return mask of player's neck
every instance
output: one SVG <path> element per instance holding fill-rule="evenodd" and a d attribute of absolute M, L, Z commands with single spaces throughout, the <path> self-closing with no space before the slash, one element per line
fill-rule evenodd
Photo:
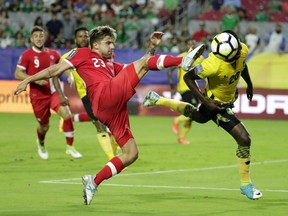
<path fill-rule="evenodd" d="M 36 52 L 42 52 L 44 49 L 44 47 L 40 48 L 35 46 L 32 46 L 32 49 Z"/>

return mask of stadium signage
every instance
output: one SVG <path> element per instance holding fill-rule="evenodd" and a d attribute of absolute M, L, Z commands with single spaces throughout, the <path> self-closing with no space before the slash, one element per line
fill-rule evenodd
<path fill-rule="evenodd" d="M 232 110 L 240 117 L 248 118 L 269 119 L 288 119 L 288 90 L 282 90 L 260 89 L 255 89 L 253 99 L 250 103 L 248 100 L 244 89 L 241 89 L 238 99 L 235 103 L 235 108 Z"/>

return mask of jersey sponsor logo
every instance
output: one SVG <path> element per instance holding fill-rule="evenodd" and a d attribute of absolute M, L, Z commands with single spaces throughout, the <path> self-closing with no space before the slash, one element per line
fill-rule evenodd
<path fill-rule="evenodd" d="M 195 66 L 194 70 L 196 74 L 198 74 L 202 72 L 203 70 L 203 68 L 201 64 L 199 64 Z"/>
<path fill-rule="evenodd" d="M 77 50 L 72 50 L 71 52 L 67 57 L 68 60 L 72 58 L 77 52 Z"/>

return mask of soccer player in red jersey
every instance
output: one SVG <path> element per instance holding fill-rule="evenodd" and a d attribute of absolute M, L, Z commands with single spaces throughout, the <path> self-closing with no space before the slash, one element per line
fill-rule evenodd
<path fill-rule="evenodd" d="M 82 177 L 84 187 L 83 191 L 85 204 L 90 204 L 99 185 L 102 181 L 111 177 L 119 173 L 127 166 L 134 162 L 138 157 L 138 148 L 130 128 L 128 113 L 127 103 L 135 92 L 135 88 L 139 82 L 149 70 L 161 70 L 165 68 L 173 66 L 184 65 L 184 69 L 188 71 L 196 58 L 198 58 L 205 50 L 205 45 L 200 45 L 184 57 L 176 57 L 169 55 L 154 55 L 155 49 L 159 44 L 163 35 L 163 32 L 153 32 L 150 37 L 150 44 L 146 54 L 141 58 L 131 63 L 126 65 L 114 62 L 112 57 L 115 46 L 116 36 L 116 31 L 112 28 L 108 26 L 98 26 L 90 31 L 90 48 L 80 48 L 71 52 L 69 56 L 62 62 L 45 69 L 41 72 L 33 76 L 26 79 L 19 84 L 15 92 L 16 95 L 25 90 L 28 84 L 37 80 L 46 79 L 57 75 L 70 68 L 75 68 L 85 83 L 89 99 L 91 103 L 94 115 L 109 128 L 114 136 L 122 151 L 123 152 L 113 158 L 95 175 L 86 175 Z"/>
<path fill-rule="evenodd" d="M 38 153 L 41 158 L 45 160 L 48 159 L 48 152 L 45 147 L 44 143 L 46 134 L 49 128 L 49 122 L 51 114 L 50 108 L 56 112 L 64 119 L 64 125 L 63 127 L 67 145 L 66 149 L 66 153 L 70 155 L 74 158 L 80 158 L 83 156 L 73 147 L 74 135 L 74 128 L 72 123 L 70 110 L 68 106 L 61 106 L 58 95 L 56 92 L 51 79 L 41 80 L 30 83 L 30 92 L 29 94 L 35 117 L 39 124 L 37 128 L 37 137 Z M 32 44 L 32 47 L 23 52 L 19 59 L 15 72 L 15 79 L 24 80 L 25 78 L 30 77 L 42 70 L 50 66 L 59 62 L 60 58 L 60 54 L 56 50 L 50 49 L 44 47 L 45 39 L 44 29 L 38 26 L 34 26 L 30 35 L 30 40 Z"/>

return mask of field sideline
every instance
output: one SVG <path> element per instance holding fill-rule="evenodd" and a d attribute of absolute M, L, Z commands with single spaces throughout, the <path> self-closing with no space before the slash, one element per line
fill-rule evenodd
<path fill-rule="evenodd" d="M 140 158 L 125 171 L 109 180 L 103 182 L 91 205 L 87 206 L 83 205 L 81 176 L 85 174 L 95 174 L 106 162 L 106 157 L 97 142 L 94 128 L 91 123 L 75 123 L 75 146 L 83 155 L 82 159 L 73 159 L 65 154 L 65 141 L 62 134 L 57 131 L 58 118 L 53 114 L 49 131 L 46 137 L 46 142 L 49 153 L 49 161 L 43 161 L 37 156 L 36 141 L 36 122 L 32 114 L 10 114 L 0 113 L 1 122 L 0 127 L 1 131 L 0 144 L 1 154 L 0 163 L 1 175 L 0 194 L 0 216 L 24 215 L 35 216 L 43 215 L 47 216 L 102 215 L 116 216 L 141 215 L 169 216 L 188 215 L 205 216 L 209 215 L 234 216 L 243 215 L 252 216 L 285 216 L 288 211 L 288 180 L 287 121 L 257 120 L 242 119 L 252 136 L 252 154 L 251 177 L 256 186 L 263 192 L 263 198 L 255 201 L 249 200 L 239 193 L 239 177 L 235 162 L 235 155 L 236 145 L 231 137 L 211 122 L 203 125 L 194 123 L 189 138 L 191 144 L 186 146 L 178 144 L 174 135 L 171 130 L 172 117 L 131 117 L 131 126 L 140 150 Z"/>

